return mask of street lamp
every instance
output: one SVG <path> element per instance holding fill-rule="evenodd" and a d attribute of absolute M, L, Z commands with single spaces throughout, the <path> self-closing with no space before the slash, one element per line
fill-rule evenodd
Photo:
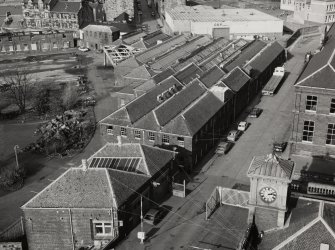
<path fill-rule="evenodd" d="M 18 151 L 19 147 L 20 146 L 16 145 L 15 144 L 14 149 L 16 161 L 16 167 L 19 168 L 18 157 Z"/>

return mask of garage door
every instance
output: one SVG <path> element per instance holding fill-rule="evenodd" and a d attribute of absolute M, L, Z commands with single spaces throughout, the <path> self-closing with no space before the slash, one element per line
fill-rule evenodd
<path fill-rule="evenodd" d="M 213 28 L 213 37 L 214 39 L 223 37 L 227 39 L 231 38 L 230 37 L 230 34 L 228 26 L 227 28 Z"/>

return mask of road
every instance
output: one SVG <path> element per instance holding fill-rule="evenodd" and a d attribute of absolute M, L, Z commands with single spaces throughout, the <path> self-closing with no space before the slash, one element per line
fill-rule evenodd
<path fill-rule="evenodd" d="M 292 120 L 292 113 L 294 102 L 294 83 L 303 67 L 304 54 L 308 51 L 315 49 L 318 45 L 318 38 L 302 46 L 297 45 L 292 51 L 293 56 L 285 65 L 288 75 L 276 96 L 257 97 L 251 105 L 264 109 L 259 118 L 248 118 L 247 121 L 251 124 L 228 154 L 221 157 L 213 156 L 209 160 L 187 186 L 191 193 L 185 198 L 170 197 L 163 205 L 171 206 L 172 210 L 164 219 L 161 223 L 153 227 L 146 225 L 144 229 L 149 235 L 147 242 L 143 245 L 140 245 L 136 235 L 140 228 L 134 229 L 127 239 L 115 249 L 195 249 L 191 247 L 197 246 L 206 247 L 212 250 L 213 246 L 204 244 L 210 233 L 210 235 L 219 239 L 225 234 L 239 240 L 243 232 L 235 232 L 229 220 L 222 215 L 220 221 L 212 221 L 211 224 L 217 224 L 218 229 L 213 231 L 209 229 L 210 224 L 205 219 L 205 214 L 204 205 L 216 186 L 222 186 L 230 188 L 238 186 L 248 188 L 249 184 L 249 180 L 246 173 L 253 156 L 262 155 L 271 153 L 273 140 L 289 140 Z M 289 147 L 283 154 L 284 159 L 289 157 Z M 247 115 L 245 112 L 240 119 L 244 120 Z"/>

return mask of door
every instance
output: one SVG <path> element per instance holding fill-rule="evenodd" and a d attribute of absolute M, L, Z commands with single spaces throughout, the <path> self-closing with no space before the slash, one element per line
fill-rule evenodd
<path fill-rule="evenodd" d="M 230 36 L 229 27 L 224 27 L 222 28 L 213 28 L 213 38 L 215 39 L 223 37 L 224 38 L 229 40 Z"/>

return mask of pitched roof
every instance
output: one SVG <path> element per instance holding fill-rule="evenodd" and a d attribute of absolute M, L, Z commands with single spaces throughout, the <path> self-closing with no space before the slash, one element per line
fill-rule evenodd
<path fill-rule="evenodd" d="M 175 73 L 175 71 L 171 68 L 167 68 L 166 70 L 162 71 L 162 72 L 157 74 L 152 78 L 156 84 L 157 84 L 162 81 L 164 80 Z"/>
<path fill-rule="evenodd" d="M 190 64 L 176 73 L 175 72 L 174 77 L 182 83 L 182 84 L 186 85 L 190 83 L 193 80 L 200 77 L 203 72 L 198 66 L 193 63 Z"/>
<path fill-rule="evenodd" d="M 248 176 L 264 176 L 272 178 L 282 179 L 285 180 L 289 180 L 291 179 L 294 167 L 294 162 L 289 160 L 284 160 L 273 154 L 269 154 L 267 155 L 254 157 L 251 163 L 247 173 Z"/>
<path fill-rule="evenodd" d="M 224 77 L 225 73 L 217 66 L 215 66 L 205 72 L 199 79 L 207 88 L 211 88 L 214 85 L 220 80 Z"/>
<path fill-rule="evenodd" d="M 186 111 L 184 112 L 183 116 L 185 119 L 191 135 L 193 135 L 197 133 L 202 126 L 204 126 L 211 117 L 222 108 L 223 104 L 215 95 L 210 92 L 207 92 L 205 96 L 204 96 L 199 100 L 190 108 Z"/>
<path fill-rule="evenodd" d="M 259 52 L 257 56 L 253 58 L 254 59 L 250 61 L 244 66 L 250 65 L 255 73 L 255 75 L 258 75 L 264 71 L 284 50 L 284 48 L 276 41 L 268 45 L 262 50 Z"/>
<path fill-rule="evenodd" d="M 67 2 L 58 1 L 55 5 L 51 10 L 51 12 L 55 12 L 70 13 L 78 13 L 81 7 L 81 2 L 71 2 L 65 1 Z"/>
<path fill-rule="evenodd" d="M 331 66 L 327 65 L 320 69 L 303 80 L 297 83 L 296 86 L 301 86 L 312 87 L 328 89 L 335 89 L 335 85 L 334 81 L 335 73 L 334 69 Z"/>
<path fill-rule="evenodd" d="M 200 85 L 199 81 L 195 81 L 191 83 L 187 87 L 182 90 L 172 98 L 164 103 L 164 104 L 158 107 L 154 112 L 158 121 L 159 125 L 162 126 L 166 125 L 169 121 L 175 117 L 184 110 L 188 106 L 192 103 L 204 93 L 205 93 L 205 89 Z"/>
<path fill-rule="evenodd" d="M 300 76 L 297 81 L 297 83 L 299 83 L 324 67 L 328 64 L 331 64 L 334 68 L 334 60 L 333 55 L 335 47 L 335 28 L 334 24 L 333 24 L 327 34 L 328 39 L 327 42 L 321 51 L 315 55 L 314 55 L 305 68 Z M 314 84 L 316 88 L 320 82 L 316 82 Z"/>
<path fill-rule="evenodd" d="M 240 66 L 241 67 L 251 59 L 258 53 L 266 46 L 266 43 L 260 40 L 256 40 L 251 43 L 245 48 L 242 51 L 238 56 L 239 57 L 234 58 L 231 62 L 224 66 L 225 70 L 228 72 L 235 68 L 236 66 Z"/>
<path fill-rule="evenodd" d="M 106 169 L 89 169 L 85 171 L 81 168 L 71 168 L 62 175 L 43 190 L 27 203 L 24 207 L 33 208 L 109 208 L 117 206 L 113 201 L 113 192 L 111 189 Z"/>
<path fill-rule="evenodd" d="M 172 37 L 164 33 L 160 30 L 158 30 L 148 34 L 142 38 L 143 40 L 143 42 L 146 48 L 150 48 L 156 45 L 160 42 L 166 41 L 167 40 L 171 38 Z"/>
<path fill-rule="evenodd" d="M 129 115 L 131 122 L 133 123 L 148 113 L 160 104 L 160 101 L 157 100 L 157 96 L 168 90 L 170 88 L 176 86 L 177 89 L 181 89 L 182 85 L 173 77 L 169 77 L 169 78 L 159 84 L 144 95 L 143 95 L 126 105 L 125 107 Z"/>
<path fill-rule="evenodd" d="M 144 65 L 143 65 L 134 69 L 129 73 L 122 77 L 126 78 L 135 79 L 147 80 L 151 78 L 155 73 L 149 69 Z"/>
<path fill-rule="evenodd" d="M 111 33 L 119 31 L 119 29 L 113 26 L 105 25 L 98 25 L 91 24 L 87 25 L 84 29 L 83 27 L 83 30 L 93 30 L 99 32 L 104 32 Z"/>
<path fill-rule="evenodd" d="M 246 84 L 249 82 L 250 78 L 249 76 L 238 67 L 237 67 L 232 70 L 232 71 L 228 73 L 222 81 L 232 90 L 236 93 Z"/>

